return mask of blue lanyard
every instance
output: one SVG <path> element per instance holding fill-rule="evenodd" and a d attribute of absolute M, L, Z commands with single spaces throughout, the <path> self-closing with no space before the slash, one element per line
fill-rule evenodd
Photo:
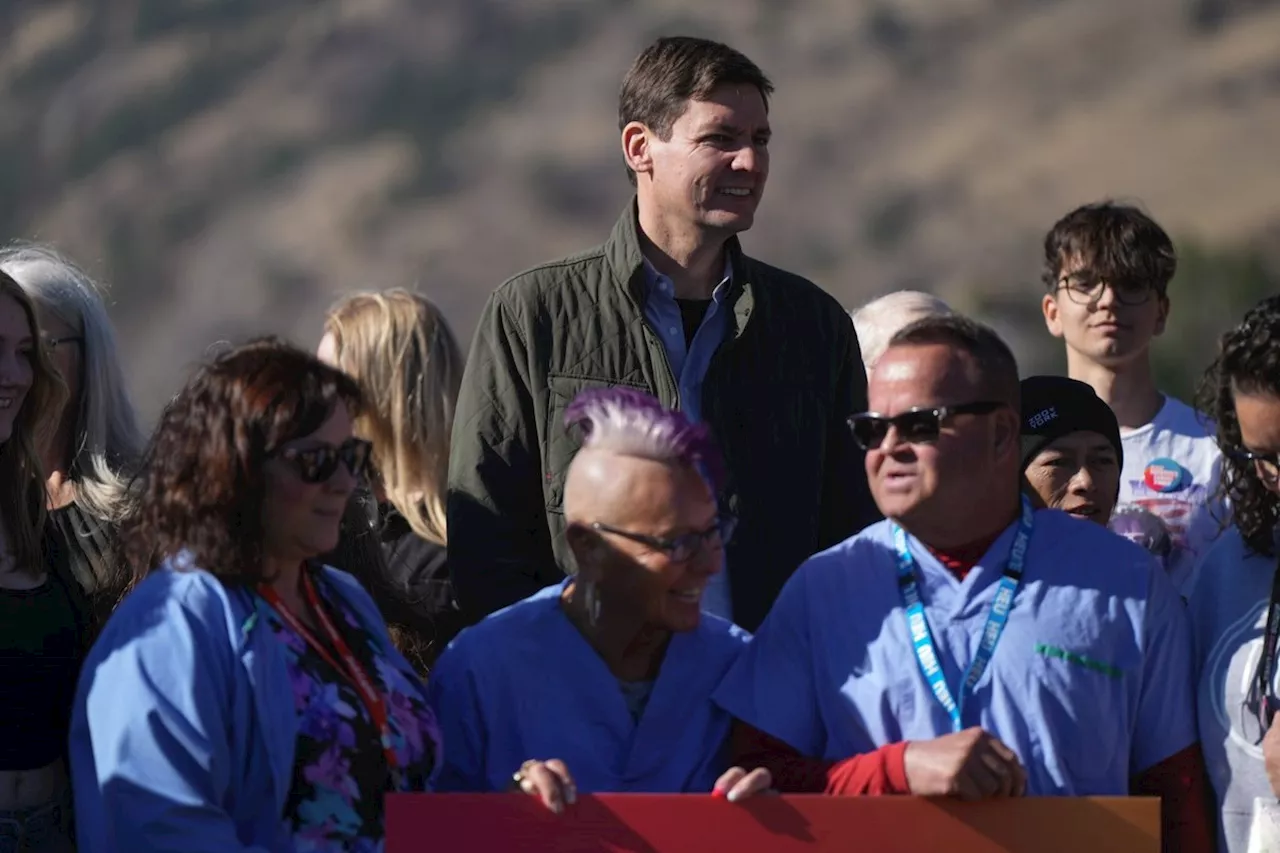
<path fill-rule="evenodd" d="M 926 618 L 915 576 L 916 562 L 909 550 L 904 530 L 897 524 L 892 525 L 898 560 L 898 580 L 905 608 L 905 615 L 918 663 L 933 693 L 948 713 L 955 733 L 962 730 L 962 714 L 965 695 L 973 690 L 988 666 L 1007 622 L 1009 613 L 1022 578 L 1027 550 L 1034 523 L 1034 511 L 1029 500 L 1023 495 L 1019 526 L 1005 570 L 999 582 L 977 652 L 966 673 L 958 702 L 947 685 Z"/>

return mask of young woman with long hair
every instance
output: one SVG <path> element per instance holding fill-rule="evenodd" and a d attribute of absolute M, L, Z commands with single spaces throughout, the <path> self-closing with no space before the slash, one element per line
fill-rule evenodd
<path fill-rule="evenodd" d="M 46 490 L 36 443 L 40 428 L 60 408 L 65 391 L 41 342 L 35 311 L 25 293 L 12 278 L 0 271 L 0 842 L 25 851 L 56 853 L 73 850 L 70 795 L 65 756 L 72 699 L 89 629 L 67 581 L 51 570 L 46 536 Z"/>

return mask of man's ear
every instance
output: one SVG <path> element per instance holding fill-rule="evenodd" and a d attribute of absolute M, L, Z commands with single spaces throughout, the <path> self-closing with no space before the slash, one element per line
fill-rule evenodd
<path fill-rule="evenodd" d="M 1045 294 L 1042 300 L 1041 307 L 1046 327 L 1053 337 L 1061 339 L 1064 335 L 1057 299 L 1053 294 Z"/>
<path fill-rule="evenodd" d="M 1171 304 L 1166 292 L 1156 294 L 1157 302 L 1157 318 L 1153 336 L 1158 336 L 1162 335 L 1166 328 L 1171 309 Z"/>
<path fill-rule="evenodd" d="M 994 451 L 997 459 L 1003 460 L 1011 456 L 1020 460 L 1021 456 L 1021 413 L 1010 407 L 1004 407 L 995 412 L 993 417 L 994 423 L 993 435 L 994 439 Z"/>
<path fill-rule="evenodd" d="M 623 128 L 621 135 L 621 143 L 625 160 L 629 168 L 638 175 L 652 172 L 651 132 L 649 128 L 640 122 L 632 121 Z"/>

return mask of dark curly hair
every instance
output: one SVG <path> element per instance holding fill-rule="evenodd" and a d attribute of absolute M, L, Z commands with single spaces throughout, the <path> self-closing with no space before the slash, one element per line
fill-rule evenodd
<path fill-rule="evenodd" d="M 229 351 L 201 367 L 163 412 L 143 462 L 137 510 L 122 529 L 123 551 L 136 584 L 164 560 L 186 550 L 196 565 L 231 583 L 254 583 L 261 580 L 262 510 L 265 488 L 263 468 L 271 453 L 286 442 L 313 433 L 326 421 L 338 403 L 345 404 L 355 418 L 362 400 L 355 381 L 299 349 L 274 338 L 262 338 Z"/>
<path fill-rule="evenodd" d="M 1218 355 L 1207 371 L 1199 391 L 1201 410 L 1211 413 L 1217 425 L 1217 441 L 1224 454 L 1220 492 L 1231 504 L 1233 520 L 1249 550 L 1263 556 L 1274 556 L 1273 530 L 1280 519 L 1280 499 L 1263 484 L 1253 463 L 1236 455 L 1243 447 L 1234 401 L 1236 393 L 1280 396 L 1280 295 L 1266 298 L 1249 311 L 1239 325 L 1222 336 Z"/>

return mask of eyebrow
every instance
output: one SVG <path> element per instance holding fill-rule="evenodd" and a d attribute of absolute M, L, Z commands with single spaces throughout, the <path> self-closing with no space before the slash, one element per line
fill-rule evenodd
<path fill-rule="evenodd" d="M 710 122 L 702 127 L 699 132 L 700 136 L 710 133 L 723 133 L 735 136 L 744 135 L 747 131 L 742 127 L 717 119 Z M 771 129 L 767 124 L 755 130 L 754 132 L 772 136 Z"/>

